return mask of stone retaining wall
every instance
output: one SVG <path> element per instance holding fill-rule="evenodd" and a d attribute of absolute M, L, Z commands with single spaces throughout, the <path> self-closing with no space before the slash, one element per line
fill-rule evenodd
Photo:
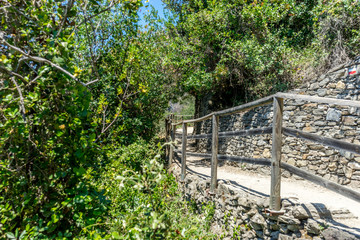
<path fill-rule="evenodd" d="M 296 101 L 292 100 L 284 100 L 283 126 L 299 130 L 345 141 L 356 144 L 360 144 L 360 109 L 352 107 L 330 105 Z M 332 181 L 345 185 L 360 187 L 360 156 L 350 153 L 292 137 L 283 136 L 282 161 L 311 172 Z M 352 62 L 357 69 L 357 74 L 349 75 L 348 69 L 341 66 L 325 75 L 306 84 L 299 89 L 294 89 L 292 93 L 352 100 L 360 100 L 360 63 Z M 271 133 L 262 136 L 223 138 L 219 140 L 219 153 L 224 154 L 250 157 L 255 158 L 271 158 Z M 231 131 L 272 126 L 272 106 L 268 105 L 239 114 L 220 117 L 220 131 Z M 266 167 L 247 164 L 234 164 L 240 167 L 251 170 L 260 171 L 270 175 L 270 169 Z M 211 152 L 211 139 L 199 141 L 199 148 L 201 152 Z M 201 133 L 211 133 L 211 119 L 202 123 Z M 284 171 L 282 176 L 287 177 L 292 175 L 288 172 Z"/>
<path fill-rule="evenodd" d="M 270 216 L 263 211 L 268 208 L 269 198 L 242 191 L 231 186 L 226 181 L 220 181 L 215 194 L 209 194 L 210 183 L 210 179 L 203 179 L 195 175 L 188 173 L 184 182 L 178 185 L 187 200 L 195 203 L 200 210 L 204 204 L 213 204 L 215 212 L 212 221 L 211 231 L 217 235 L 219 239 L 280 239 L 284 240 L 297 239 L 356 239 L 360 236 L 356 236 L 338 229 L 329 223 L 327 218 L 332 218 L 345 213 L 340 210 L 330 212 L 323 204 L 301 204 L 288 199 L 282 199 L 282 209 L 286 214 L 279 216 Z M 180 183 L 180 168 L 174 163 L 169 169 Z"/>

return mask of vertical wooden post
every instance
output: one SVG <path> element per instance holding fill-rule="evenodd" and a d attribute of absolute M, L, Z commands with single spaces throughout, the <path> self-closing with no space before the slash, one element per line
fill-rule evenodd
<path fill-rule="evenodd" d="M 184 181 L 186 173 L 186 154 L 187 136 L 187 124 L 183 122 L 182 125 L 182 150 L 181 167 L 181 181 Z"/>
<path fill-rule="evenodd" d="M 212 149 L 211 168 L 211 179 L 210 192 L 214 193 L 214 192 L 217 187 L 217 177 L 218 157 L 218 132 L 219 120 L 219 116 L 213 115 L 212 118 Z"/>
<path fill-rule="evenodd" d="M 170 119 L 169 121 L 169 117 L 168 115 L 165 119 L 165 141 L 166 143 L 169 142 L 169 125 Z M 169 155 L 169 149 L 167 145 L 165 145 L 165 157 L 168 161 Z"/>
<path fill-rule="evenodd" d="M 271 179 L 270 202 L 270 209 L 272 210 L 279 211 L 281 208 L 281 199 L 280 194 L 281 174 L 280 166 L 281 158 L 282 134 L 282 127 L 283 105 L 283 99 L 275 97 L 273 104 L 273 112 L 274 110 L 273 119 L 272 144 L 272 150 L 271 173 Z"/>
<path fill-rule="evenodd" d="M 172 144 L 171 144 L 170 148 L 169 159 L 169 166 L 172 162 L 174 157 L 174 151 L 175 145 L 174 147 L 175 142 L 174 144 L 175 140 L 175 136 L 176 126 L 174 125 L 171 126 L 171 131 L 170 135 Z"/>

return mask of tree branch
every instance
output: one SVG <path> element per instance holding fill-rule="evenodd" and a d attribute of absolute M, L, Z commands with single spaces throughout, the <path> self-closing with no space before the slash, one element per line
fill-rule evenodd
<path fill-rule="evenodd" d="M 64 25 L 64 24 L 66 21 L 68 13 L 71 9 L 73 5 L 74 1 L 75 0 L 69 0 L 67 5 L 65 11 L 63 18 L 60 24 L 58 29 L 58 33 L 57 33 L 55 38 L 57 38 L 60 34 Z"/>
<path fill-rule="evenodd" d="M 45 63 L 64 73 L 74 80 L 76 81 L 85 87 L 87 87 L 87 85 L 78 79 L 73 75 L 69 72 L 56 64 L 44 58 L 35 56 L 32 56 L 28 54 L 24 51 L 17 47 L 12 45 L 7 42 L 1 36 L 0 38 L 0 43 L 4 44 L 10 48 L 20 53 L 30 59 L 36 62 L 43 63 Z"/>
<path fill-rule="evenodd" d="M 20 102 L 20 111 L 22 115 L 24 121 L 26 122 L 25 108 L 24 103 L 24 99 L 20 88 L 15 79 L 15 77 L 11 77 L 11 80 L 14 84 L 15 85 L 17 90 L 19 94 Z"/>
<path fill-rule="evenodd" d="M 16 73 L 5 68 L 0 66 L 0 69 L 12 76 L 15 76 L 21 80 L 23 81 L 21 82 L 27 83 L 27 82 L 24 78 L 24 77 Z"/>
<path fill-rule="evenodd" d="M 115 3 L 116 2 L 112 1 L 109 6 L 109 7 L 106 8 L 102 10 L 96 14 L 92 15 L 93 16 L 88 17 L 85 19 L 79 24 L 78 24 L 79 26 L 83 24 L 87 21 L 107 11 L 111 9 L 115 4 Z"/>

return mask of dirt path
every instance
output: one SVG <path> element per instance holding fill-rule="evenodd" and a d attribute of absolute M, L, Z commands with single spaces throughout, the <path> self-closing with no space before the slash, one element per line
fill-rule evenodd
<path fill-rule="evenodd" d="M 307 203 L 316 204 L 323 204 L 332 214 L 333 219 L 332 223 L 341 228 L 349 229 L 353 232 L 360 235 L 360 203 L 357 202 L 334 192 L 305 180 L 296 180 L 292 178 L 282 178 L 281 185 L 281 195 L 282 199 L 286 199 L 303 204 Z M 233 187 L 247 192 L 256 196 L 268 197 L 270 193 L 270 176 L 266 176 L 255 173 L 244 171 L 240 168 L 231 166 L 224 164 L 219 164 L 218 171 L 218 179 L 223 180 Z M 188 172 L 204 178 L 210 178 L 210 161 L 200 158 L 187 156 L 187 162 Z M 189 127 L 187 133 L 191 133 L 193 129 Z M 177 133 L 181 133 L 180 128 Z"/>

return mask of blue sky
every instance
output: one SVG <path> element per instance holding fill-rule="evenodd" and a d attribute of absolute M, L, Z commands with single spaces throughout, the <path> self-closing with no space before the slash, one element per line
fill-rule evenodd
<path fill-rule="evenodd" d="M 140 21 L 140 25 L 145 25 L 145 21 L 142 18 L 143 14 L 144 14 L 151 8 L 146 8 L 145 6 L 148 5 L 152 5 L 158 12 L 159 16 L 162 18 L 164 18 L 164 12 L 163 14 L 164 6 L 164 5 L 161 0 L 147 0 L 149 1 L 144 1 L 144 6 L 140 10 L 139 15 L 141 19 Z"/>

